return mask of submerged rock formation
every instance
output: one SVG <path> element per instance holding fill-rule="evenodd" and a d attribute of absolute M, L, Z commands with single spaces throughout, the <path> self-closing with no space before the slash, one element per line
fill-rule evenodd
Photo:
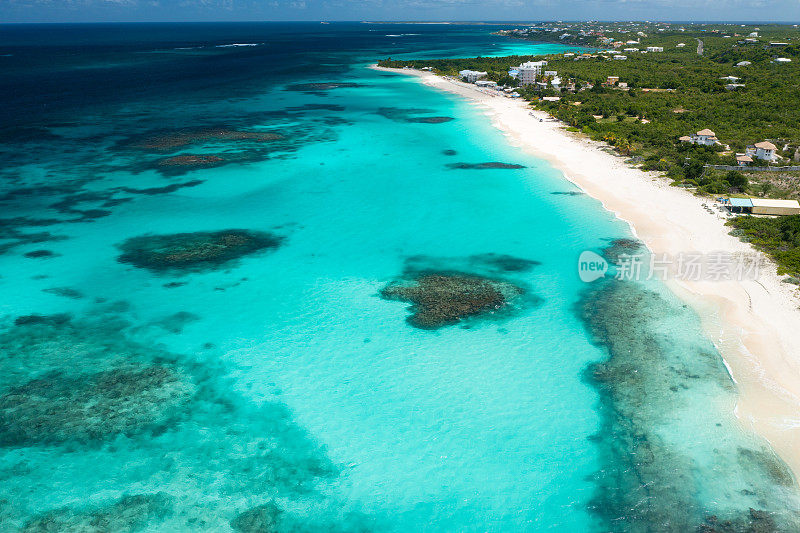
<path fill-rule="evenodd" d="M 781 533 L 786 530 L 779 528 L 771 514 L 751 508 L 748 511 L 733 519 L 725 520 L 721 520 L 715 515 L 706 517 L 705 521 L 697 529 L 697 533 Z"/>
<path fill-rule="evenodd" d="M 143 494 L 126 496 L 109 505 L 92 510 L 82 510 L 78 511 L 68 508 L 57 509 L 38 516 L 26 522 L 20 533 L 99 533 L 103 532 L 126 533 L 133 533 L 147 527 L 149 520 L 161 518 L 171 513 L 171 499 L 162 493 L 155 494 Z"/>
<path fill-rule="evenodd" d="M 799 531 L 800 523 L 797 488 L 786 466 L 760 441 L 743 433 L 733 414 L 736 390 L 719 354 L 704 337 L 691 309 L 637 283 L 611 279 L 595 282 L 583 297 L 578 311 L 594 341 L 605 350 L 608 358 L 587 367 L 586 380 L 598 390 L 601 429 L 592 439 L 598 449 L 601 464 L 593 479 L 597 489 L 589 507 L 603 522 L 607 531 L 724 532 L 766 531 Z M 636 250 L 639 241 L 614 242 L 614 250 Z M 702 415 L 697 414 L 697 401 L 703 401 Z"/>
<path fill-rule="evenodd" d="M 174 167 L 207 168 L 217 166 L 225 161 L 225 158 L 217 155 L 189 154 L 185 154 L 161 159 L 157 161 L 157 165 L 163 167 Z"/>
<path fill-rule="evenodd" d="M 498 162 L 470 163 L 461 162 L 457 163 L 448 164 L 447 167 L 453 169 L 468 169 L 479 170 L 502 169 L 520 169 L 527 168 L 523 165 Z"/>
<path fill-rule="evenodd" d="M 429 117 L 411 117 L 407 119 L 406 118 L 407 122 L 416 123 L 438 124 L 448 122 L 456 119 L 452 117 L 442 116 L 431 116 Z"/>
<path fill-rule="evenodd" d="M 266 250 L 277 249 L 281 244 L 284 238 L 271 233 L 239 229 L 232 229 L 214 232 L 201 232 L 158 235 L 148 235 L 130 238 L 118 246 L 122 252 L 117 261 L 156 272 L 171 271 L 200 271 L 218 268 L 246 255 Z"/>
<path fill-rule="evenodd" d="M 430 272 L 416 275 L 409 280 L 392 283 L 382 289 L 381 296 L 387 299 L 411 302 L 411 315 L 407 320 L 412 326 L 424 329 L 436 329 L 444 326 L 456 324 L 467 318 L 493 314 L 507 307 L 511 300 L 525 292 L 521 288 L 506 282 L 468 274 L 449 272 Z"/>
<path fill-rule="evenodd" d="M 347 505 L 337 497 L 335 484 L 339 471 L 312 437 L 294 421 L 291 411 L 275 398 L 257 403 L 238 394 L 218 356 L 198 352 L 180 356 L 155 347 L 151 337 L 162 325 L 132 324 L 118 314 L 127 312 L 124 305 L 110 303 L 99 306 L 80 319 L 69 315 L 29 315 L 0 326 L 0 469 L 0 530 L 35 532 L 197 531 L 227 531 L 237 510 L 251 502 L 279 501 L 293 510 L 281 516 L 281 531 L 365 531 L 366 518 L 349 512 Z M 256 508 L 235 522 L 241 530 L 268 525 L 268 508 Z M 95 502 L 125 494 L 134 494 L 101 507 L 85 506 L 80 500 Z M 144 342 L 136 342 L 131 335 L 144 332 Z M 158 491 L 181 495 L 170 501 Z M 178 312 L 180 320 L 194 319 Z"/>
<path fill-rule="evenodd" d="M 284 136 L 273 132 L 240 130 L 217 127 L 205 128 L 185 129 L 165 131 L 145 136 L 128 142 L 126 146 L 130 148 L 147 151 L 162 152 L 171 152 L 190 145 L 212 142 L 239 141 L 264 142 L 283 139 Z M 199 156 L 186 156 L 190 158 Z"/>
<path fill-rule="evenodd" d="M 505 318 L 524 307 L 536 305 L 542 300 L 528 291 L 522 282 L 505 279 L 510 275 L 518 275 L 529 271 L 541 263 L 504 254 L 487 253 L 463 257 L 436 257 L 420 255 L 411 256 L 406 259 L 404 273 L 399 279 L 386 285 L 380 292 L 380 296 L 388 300 L 411 302 L 408 324 L 421 329 L 435 329 L 475 319 Z"/>
<path fill-rule="evenodd" d="M 55 443 L 69 441 L 88 442 L 105 439 L 120 434 L 131 435 L 163 424 L 178 412 L 191 395 L 194 388 L 186 377 L 169 367 L 155 365 L 141 366 L 130 365 L 92 374 L 70 375 L 54 371 L 10 389 L 0 396 L 0 446 L 14 446 Z"/>
<path fill-rule="evenodd" d="M 271 157 L 285 157 L 310 140 L 282 138 L 282 140 L 268 143 L 258 142 L 236 147 L 236 151 L 211 154 L 180 154 L 154 160 L 150 160 L 143 157 L 138 158 L 130 168 L 132 172 L 139 172 L 152 170 L 166 177 L 177 177 L 195 171 L 218 168 L 229 165 L 255 163 L 267 160 Z"/>
<path fill-rule="evenodd" d="M 292 84 L 286 87 L 289 91 L 310 92 L 324 92 L 335 89 L 342 88 L 352 88 L 363 87 L 363 84 L 352 82 L 315 82 L 311 83 Z"/>
<path fill-rule="evenodd" d="M 462 257 L 440 257 L 421 255 L 409 256 L 405 262 L 405 269 L 406 274 L 422 273 L 432 271 L 459 272 L 469 272 L 479 276 L 490 278 L 502 277 L 508 274 L 527 272 L 542 264 L 538 261 L 512 256 L 507 254 L 485 253 Z"/>
<path fill-rule="evenodd" d="M 503 273 L 526 272 L 541 264 L 539 261 L 531 260 L 512 256 L 504 254 L 487 253 L 489 254 L 481 254 L 470 256 L 470 260 L 473 266 L 486 270 L 495 271 Z"/>
<path fill-rule="evenodd" d="M 30 258 L 50 258 L 59 256 L 53 251 L 41 249 L 43 250 L 36 250 L 25 253 L 23 257 Z"/>
<path fill-rule="evenodd" d="M 120 435 L 133 435 L 156 430 L 183 414 L 185 405 L 195 393 L 195 381 L 180 367 L 173 363 L 174 358 L 168 353 L 131 342 L 119 334 L 121 325 L 112 319 L 100 327 L 97 323 L 77 323 L 67 314 L 57 315 L 30 315 L 17 318 L 12 327 L 0 334 L 0 446 L 9 447 L 48 445 L 68 442 L 95 445 Z"/>
<path fill-rule="evenodd" d="M 619 264 L 623 256 L 636 256 L 643 255 L 648 251 L 642 242 L 636 239 L 620 238 L 612 241 L 610 246 L 606 247 L 601 254 L 612 264 Z"/>
<path fill-rule="evenodd" d="M 235 517 L 230 523 L 232 529 L 239 533 L 275 533 L 279 531 L 279 524 L 284 513 L 273 501 L 265 504 L 249 509 Z"/>
<path fill-rule="evenodd" d="M 146 195 L 151 195 L 170 194 L 184 188 L 189 188 L 199 186 L 205 182 L 202 180 L 192 180 L 184 183 L 176 183 L 160 187 L 155 187 L 139 189 L 128 187 L 120 187 L 116 190 L 129 194 Z"/>
<path fill-rule="evenodd" d="M 455 120 L 454 117 L 442 116 L 418 116 L 432 113 L 432 110 L 415 108 L 380 107 L 377 111 L 378 114 L 396 122 L 438 124 Z"/>

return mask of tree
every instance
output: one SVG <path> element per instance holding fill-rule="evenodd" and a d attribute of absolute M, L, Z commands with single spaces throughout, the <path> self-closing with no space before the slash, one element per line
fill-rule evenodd
<path fill-rule="evenodd" d="M 730 185 L 732 187 L 740 191 L 744 191 L 748 187 L 749 181 L 747 177 L 741 172 L 730 170 L 726 175 L 725 179 Z"/>

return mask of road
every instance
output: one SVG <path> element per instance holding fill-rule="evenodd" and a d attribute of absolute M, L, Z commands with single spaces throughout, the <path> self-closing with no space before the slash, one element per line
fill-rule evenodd
<path fill-rule="evenodd" d="M 703 41 L 697 38 L 695 39 L 698 41 L 697 52 L 698 55 L 703 55 L 704 51 L 704 45 Z"/>

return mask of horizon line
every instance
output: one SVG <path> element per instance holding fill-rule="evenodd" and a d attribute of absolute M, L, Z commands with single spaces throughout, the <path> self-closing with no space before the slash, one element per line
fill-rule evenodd
<path fill-rule="evenodd" d="M 236 20 L 166 20 L 160 21 L 136 20 L 52 21 L 34 21 L 0 22 L 0 26 L 46 24 L 162 24 L 218 24 L 225 23 L 229 24 L 264 23 L 346 23 L 369 24 L 469 24 L 475 25 L 484 24 L 490 25 L 511 24 L 561 23 L 567 24 L 578 23 L 632 23 L 709 25 L 718 24 L 722 25 L 747 24 L 799 25 L 800 21 L 752 20 L 672 20 L 618 19 L 611 20 L 591 19 L 586 20 L 546 19 L 535 20 L 529 19 L 507 20 L 399 20 L 343 20 L 321 19 L 273 20 L 258 19 Z"/>

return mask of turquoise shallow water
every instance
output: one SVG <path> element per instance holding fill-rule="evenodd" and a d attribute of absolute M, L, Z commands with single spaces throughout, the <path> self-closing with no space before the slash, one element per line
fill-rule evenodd
<path fill-rule="evenodd" d="M 687 531 L 729 520 L 734 532 L 755 525 L 791 532 L 797 510 L 793 477 L 762 441 L 739 427 L 732 413 L 736 393 L 716 351 L 701 335 L 696 316 L 658 284 L 580 283 L 576 258 L 585 249 L 612 253 L 629 230 L 546 163 L 517 152 L 469 105 L 402 76 L 365 69 L 383 44 L 297 54 L 310 62 L 292 76 L 203 77 L 184 56 L 174 60 L 196 75 L 179 93 L 165 80 L 163 93 L 70 108 L 14 130 L 3 178 L 4 253 L 0 257 L 2 312 L 0 400 L 0 524 L 10 531 L 78 530 L 99 523 L 118 531 Z M 508 312 L 427 331 L 410 325 L 408 303 L 381 298 L 381 291 L 411 269 L 497 278 L 526 290 Z M 197 270 L 142 268 L 118 260 L 128 239 L 148 235 L 228 231 L 268 232 L 283 239 L 279 246 Z M 394 47 L 395 54 L 461 55 L 480 46 L 499 54 L 533 49 L 528 43 L 495 42 L 473 28 L 433 34 L 402 27 L 418 43 Z M 261 29 L 198 49 L 212 72 L 237 72 L 259 57 L 255 51 L 206 52 L 218 43 L 280 41 L 282 33 Z M 319 35 L 304 27 L 310 39 L 366 40 L 372 29 L 352 24 Z M 182 154 L 222 157 L 222 167 L 164 166 L 160 160 Z M 280 133 L 283 138 L 253 142 L 220 130 Z M 154 46 L 171 54 L 202 39 L 195 33 L 193 41 Z M 523 168 L 453 168 L 500 161 Z M 178 134 L 186 144 L 164 148 Z"/>

